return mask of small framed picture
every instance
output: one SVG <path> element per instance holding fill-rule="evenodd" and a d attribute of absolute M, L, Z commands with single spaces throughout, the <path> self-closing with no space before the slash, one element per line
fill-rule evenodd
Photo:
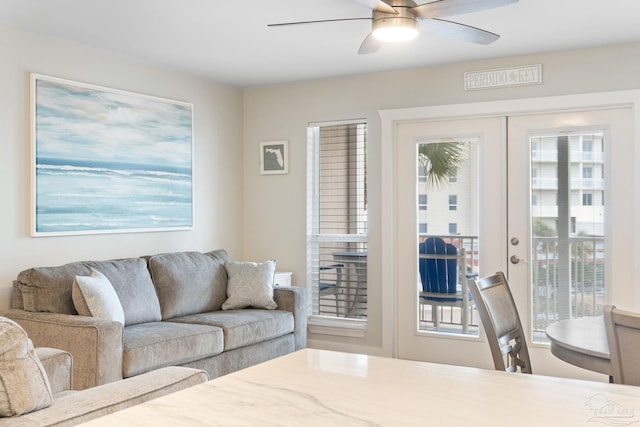
<path fill-rule="evenodd" d="M 264 175 L 277 174 L 288 174 L 288 141 L 269 141 L 269 142 L 260 142 L 260 174 Z"/>

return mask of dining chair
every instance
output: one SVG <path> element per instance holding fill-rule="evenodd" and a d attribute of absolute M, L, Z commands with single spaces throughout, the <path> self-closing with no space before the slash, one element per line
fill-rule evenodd
<path fill-rule="evenodd" d="M 319 268 L 320 272 L 319 287 L 319 301 L 328 296 L 332 296 L 335 300 L 335 305 L 336 317 L 340 317 L 340 300 L 339 298 L 342 280 L 342 271 L 345 265 L 337 263 L 332 265 L 322 266 Z"/>
<path fill-rule="evenodd" d="M 421 311 L 424 305 L 432 305 L 432 320 L 436 329 L 440 329 L 440 311 L 443 306 L 459 307 L 461 311 L 461 320 L 463 333 L 468 333 L 470 308 L 470 298 L 468 288 L 468 280 L 477 275 L 467 275 L 466 270 L 466 260 L 464 248 L 458 250 L 453 244 L 447 243 L 440 237 L 429 237 L 423 242 L 419 244 L 419 270 L 421 285 L 419 296 Z"/>
<path fill-rule="evenodd" d="M 503 272 L 496 272 L 495 274 L 478 279 L 472 280 L 470 290 L 488 340 L 494 364 L 496 370 L 513 372 L 532 373 L 531 364 L 525 335 L 515 303 L 507 280 Z"/>
<path fill-rule="evenodd" d="M 611 305 L 607 305 L 603 307 L 603 314 L 611 362 L 612 374 L 613 383 L 633 385 L 640 386 L 640 313 L 631 312 L 619 309 Z"/>

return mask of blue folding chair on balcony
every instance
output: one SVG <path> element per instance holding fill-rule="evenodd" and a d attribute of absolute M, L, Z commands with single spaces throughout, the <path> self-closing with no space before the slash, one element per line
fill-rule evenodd
<path fill-rule="evenodd" d="M 467 281 L 478 274 L 466 274 L 466 262 L 464 249 L 459 250 L 453 245 L 437 237 L 430 237 L 419 245 L 419 270 L 422 288 L 419 294 L 421 312 L 425 305 L 431 305 L 433 322 L 436 329 L 440 329 L 440 310 L 442 306 L 459 307 L 461 311 L 462 333 L 468 333 L 470 312 L 470 296 Z"/>

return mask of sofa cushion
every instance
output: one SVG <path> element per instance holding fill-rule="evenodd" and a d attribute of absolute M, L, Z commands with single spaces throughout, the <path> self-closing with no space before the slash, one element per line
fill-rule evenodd
<path fill-rule="evenodd" d="M 77 262 L 55 267 L 37 267 L 20 272 L 17 278 L 21 292 L 24 310 L 35 312 L 49 312 L 67 314 L 77 314 L 72 299 L 72 286 L 75 276 L 84 276 L 89 275 L 92 268 L 104 274 L 112 284 L 121 303 L 125 316 L 125 325 L 129 325 L 152 321 L 157 321 L 161 320 L 160 307 L 147 267 L 146 260 L 141 258 L 128 258 L 118 260 Z"/>
<path fill-rule="evenodd" d="M 172 319 L 172 322 L 207 325 L 220 327 L 224 332 L 224 350 L 226 351 L 261 342 L 294 332 L 294 320 L 292 312 L 279 310 L 245 309 L 195 314 Z"/>
<path fill-rule="evenodd" d="M 274 277 L 276 265 L 275 261 L 271 260 L 263 263 L 245 262 L 225 262 L 225 268 L 229 277 L 227 288 L 227 300 L 223 303 L 222 308 L 224 310 L 240 309 L 250 307 L 256 308 L 273 309 L 277 308 L 277 305 L 273 299 L 273 291 Z"/>
<path fill-rule="evenodd" d="M 179 365 L 219 354 L 223 351 L 223 332 L 221 328 L 209 325 L 166 322 L 149 322 L 147 323 L 124 327 L 123 372 L 123 377 L 129 377 L 166 366 Z"/>
<path fill-rule="evenodd" d="M 20 415 L 50 406 L 52 401 L 52 391 L 44 368 L 34 352 L 33 346 L 25 331 L 15 322 L 4 317 L 0 317 L 0 416 L 5 417 Z"/>
<path fill-rule="evenodd" d="M 149 268 L 159 301 L 163 320 L 179 316 L 195 313 L 219 310 L 226 298 L 227 276 L 222 259 L 197 252 L 178 252 L 151 256 L 148 261 Z"/>
<path fill-rule="evenodd" d="M 76 276 L 72 288 L 72 298 L 75 308 L 80 316 L 95 317 L 100 319 L 116 321 L 124 325 L 125 318 L 123 309 L 119 299 L 110 281 L 101 273 L 91 268 L 91 272 L 89 276 Z"/>

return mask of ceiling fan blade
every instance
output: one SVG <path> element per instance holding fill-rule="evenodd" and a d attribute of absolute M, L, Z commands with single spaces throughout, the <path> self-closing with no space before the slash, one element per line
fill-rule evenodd
<path fill-rule="evenodd" d="M 370 16 L 365 18 L 351 18 L 333 19 L 321 20 L 305 21 L 291 22 L 283 23 L 269 24 L 266 26 L 271 27 L 288 26 L 295 25 L 321 23 L 336 22 L 347 21 L 366 20 L 371 21 L 372 19 Z"/>
<path fill-rule="evenodd" d="M 411 9 L 415 13 L 422 19 L 436 18 L 469 13 L 504 6 L 518 2 L 518 0 L 437 0 L 435 1 L 417 6 Z"/>
<path fill-rule="evenodd" d="M 370 8 L 376 11 L 385 13 L 396 14 L 398 13 L 393 7 L 383 1 L 379 0 L 355 0 L 358 2 L 369 7 Z"/>
<path fill-rule="evenodd" d="M 497 34 L 474 27 L 455 22 L 438 19 L 425 19 L 420 21 L 421 30 L 438 35 L 457 39 L 468 42 L 480 44 L 489 44 L 499 39 L 501 37 Z"/>
<path fill-rule="evenodd" d="M 359 56 L 360 55 L 374 53 L 378 51 L 382 47 L 384 43 L 377 39 L 372 36 L 371 32 L 365 39 L 361 45 L 358 51 Z"/>

